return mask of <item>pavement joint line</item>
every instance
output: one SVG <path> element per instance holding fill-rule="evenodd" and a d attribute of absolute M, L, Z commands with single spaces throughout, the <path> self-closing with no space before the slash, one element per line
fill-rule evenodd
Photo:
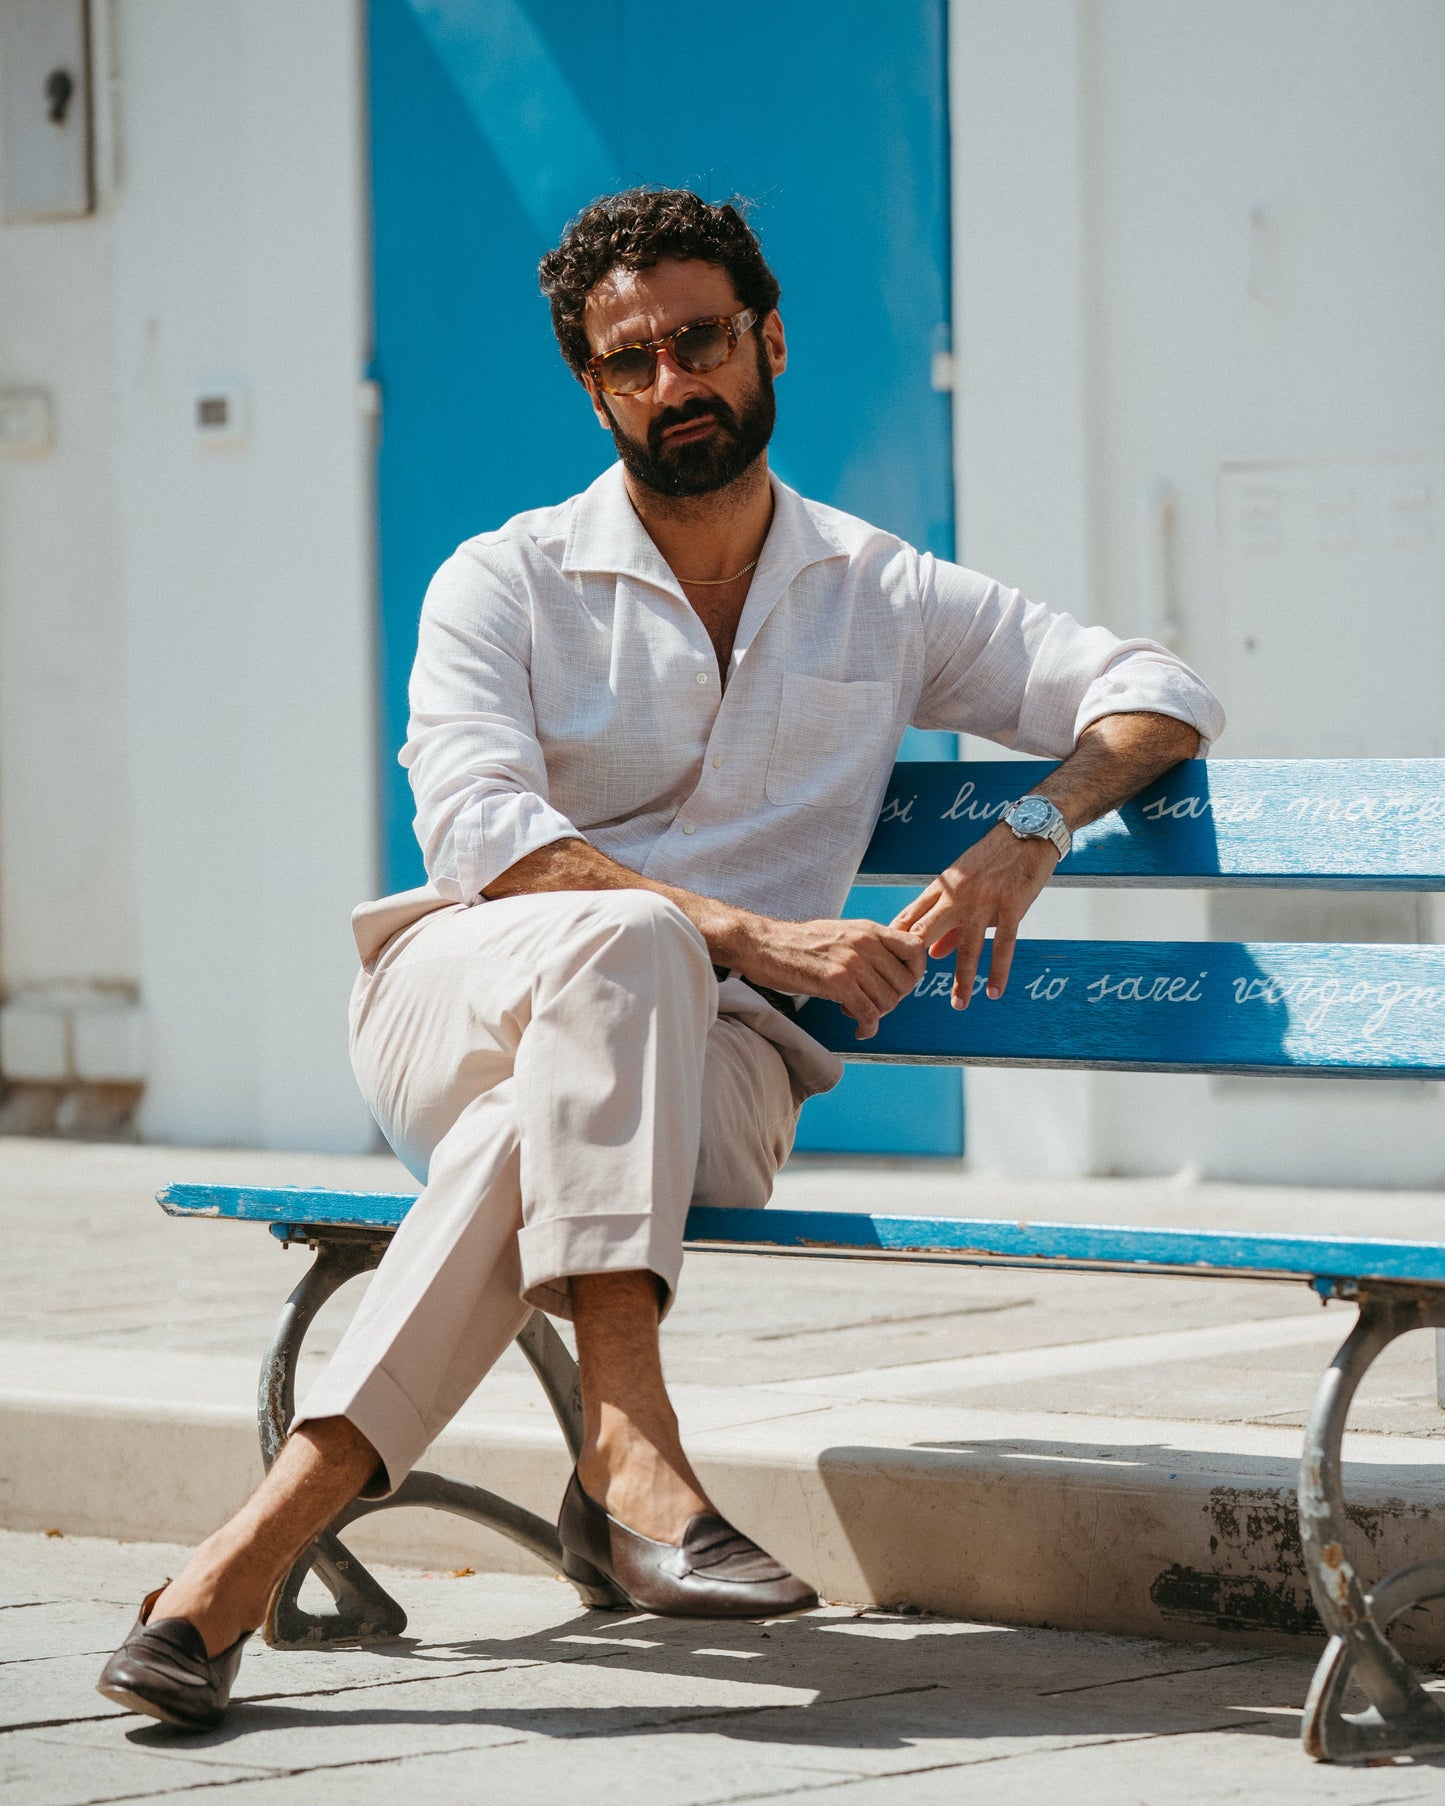
<path fill-rule="evenodd" d="M 805 1782 L 779 1789 L 771 1788 L 763 1792 L 753 1791 L 727 1796 L 723 1799 L 711 1802 L 709 1806 L 751 1806 L 751 1803 L 785 1800 L 805 1795 L 811 1795 L 868 1780 L 887 1780 L 890 1776 L 854 1771 L 822 1770 L 813 1772 L 828 1777 L 811 1783 Z"/>
<path fill-rule="evenodd" d="M 1034 1697 L 1047 1698 L 1087 1691 L 1095 1691 L 1184 1675 L 1212 1673 L 1233 1668 L 1255 1665 L 1275 1659 L 1281 1652 L 1271 1650 L 1245 1656 L 1237 1659 L 1205 1663 L 1120 1677 L 1100 1682 L 1092 1682 L 1039 1691 Z"/>
<path fill-rule="evenodd" d="M 1341 1315 L 1325 1320 L 1323 1312 L 1222 1323 L 1193 1329 L 1152 1331 L 1130 1336 L 1100 1338 L 1005 1352 L 958 1356 L 827 1375 L 758 1382 L 757 1389 L 775 1395 L 806 1394 L 834 1396 L 845 1390 L 848 1396 L 878 1400 L 903 1399 L 972 1385 L 993 1385 L 1115 1371 L 1231 1353 L 1244 1353 L 1311 1343 L 1343 1341 L 1349 1327 Z"/>
<path fill-rule="evenodd" d="M 755 1333 L 750 1339 L 759 1342 L 776 1342 L 821 1335 L 837 1334 L 852 1330 L 996 1314 L 1026 1307 L 1033 1302 L 1032 1298 L 1019 1298 L 996 1303 L 977 1304 L 940 1310 L 907 1314 L 886 1314 L 849 1322 L 813 1325 L 787 1330 Z"/>
<path fill-rule="evenodd" d="M 77 1714 L 70 1717 L 50 1720 L 29 1721 L 0 1726 L 0 1736 L 6 1736 L 21 1732 L 66 1728 L 75 1725 L 91 1724 L 109 1720 L 121 1720 L 139 1715 L 113 1710 L 99 1710 L 84 1714 Z"/>
<path fill-rule="evenodd" d="M 1174 1730 L 1133 1732 L 1109 1736 L 1083 1736 L 1075 1740 L 1052 1743 L 1045 1748 L 1005 1750 L 966 1759 L 925 1764 L 905 1769 L 893 1769 L 858 1775 L 855 1779 L 836 1784 L 842 1787 L 872 1781 L 903 1779 L 916 1775 L 954 1770 L 965 1771 L 1000 1763 L 1057 1756 L 1077 1750 L 1094 1750 L 1125 1744 L 1156 1742 L 1176 1737 L 1212 1734 L 1220 1731 L 1246 1729 L 1232 1719 L 1218 1724 L 1195 1725 Z M 1398 1806 L 1398 1797 L 1388 1806 Z"/>
<path fill-rule="evenodd" d="M 544 1667 L 550 1665 L 542 1659 L 519 1659 L 515 1661 L 501 1661 L 478 1667 L 448 1668 L 444 1674 L 428 1673 L 386 1676 L 371 1680 L 353 1680 L 329 1687 L 309 1687 L 303 1691 L 285 1690 L 239 1696 L 233 1702 L 238 1706 L 257 1706 L 282 1701 L 327 1699 L 350 1693 L 368 1693 L 408 1685 L 416 1685 L 443 1678 L 450 1680 Z M 584 1658 L 558 1657 L 558 1663 Z"/>

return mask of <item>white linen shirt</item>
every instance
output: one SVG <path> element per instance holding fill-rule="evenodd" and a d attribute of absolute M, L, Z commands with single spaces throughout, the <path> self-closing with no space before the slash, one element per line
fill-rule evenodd
<path fill-rule="evenodd" d="M 710 637 L 633 509 L 617 464 L 579 495 L 466 541 L 439 570 L 424 599 L 403 752 L 416 802 L 416 829 L 433 889 L 448 901 L 469 904 L 517 860 L 549 843 L 578 836 L 638 874 L 778 918 L 837 916 L 870 837 L 905 726 L 965 732 L 1044 757 L 1064 758 L 1090 723 L 1112 712 L 1150 710 L 1189 722 L 1208 744 L 1224 726 L 1219 703 L 1198 677 L 1167 649 L 1051 613 L 1014 591 L 772 481 L 775 512 L 740 620 L 724 690 Z"/>

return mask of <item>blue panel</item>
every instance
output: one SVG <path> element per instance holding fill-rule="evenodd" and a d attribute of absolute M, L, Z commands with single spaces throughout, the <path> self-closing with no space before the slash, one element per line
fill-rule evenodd
<path fill-rule="evenodd" d="M 1081 885 L 1110 882 L 1206 887 L 1227 883 L 1299 887 L 1434 890 L 1445 888 L 1445 759 L 1393 760 L 1191 761 L 1180 765 L 1125 806 L 1079 832 L 1052 882 Z M 1037 784 L 1054 766 L 1036 762 L 971 762 L 952 771 L 927 762 L 897 766 L 860 874 L 869 882 L 926 881 L 995 825 L 1005 804 Z"/>
<path fill-rule="evenodd" d="M 944 556 L 953 552 L 949 398 L 931 388 L 932 356 L 949 342 L 945 0 L 880 7 L 871 0 L 735 0 L 723 9 L 680 8 L 663 0 L 372 0 L 370 37 L 376 356 L 384 413 L 379 475 L 381 612 L 379 667 L 387 888 L 421 882 L 408 785 L 394 758 L 406 726 L 406 686 L 421 599 L 432 571 L 462 538 L 584 487 L 613 455 L 556 350 L 534 268 L 571 213 L 604 190 L 639 181 L 685 184 L 716 200 L 738 191 L 757 199 L 756 224 L 781 282 L 791 361 L 780 386 L 774 468 L 807 494 L 863 515 Z M 962 1099 L 955 1075 L 935 1074 L 905 1091 L 897 1074 L 851 1077 L 828 1104 L 808 1107 L 799 1144 L 887 1152 L 960 1152 Z M 952 736 L 928 736 L 911 755 L 953 757 Z"/>
<path fill-rule="evenodd" d="M 791 363 L 780 385 L 776 469 L 808 494 L 862 514 L 941 554 L 952 551 L 949 401 L 930 387 L 931 360 L 949 330 L 944 0 L 880 7 L 871 0 L 736 0 L 719 11 L 648 0 L 371 0 L 370 59 L 377 374 L 383 394 L 380 503 L 382 746 L 388 888 L 406 888 L 421 876 L 405 779 L 393 761 L 406 725 L 405 687 L 421 598 L 432 571 L 463 537 L 582 488 L 611 459 L 611 448 L 555 350 L 534 267 L 569 215 L 603 189 L 641 180 L 688 184 L 717 199 L 738 189 L 759 199 L 756 222 L 783 284 Z"/>
<path fill-rule="evenodd" d="M 879 1064 L 853 1063 L 833 1090 L 809 1100 L 801 1113 L 794 1147 L 803 1152 L 842 1154 L 883 1154 L 958 1158 L 964 1147 L 964 1101 L 962 1080 L 956 1072 L 915 1067 L 905 1070 Z M 906 887 L 855 887 L 844 909 L 844 915 L 887 922 L 917 894 L 917 884 Z M 899 751 L 905 759 L 944 762 L 957 760 L 957 740 L 955 735 L 908 729 Z"/>
<path fill-rule="evenodd" d="M 537 292 L 535 268 L 544 244 L 533 218 L 537 190 L 518 192 L 479 123 L 474 97 L 457 84 L 465 69 L 445 60 L 446 40 L 404 0 L 370 0 L 370 91 L 376 346 L 373 369 L 382 390 L 382 432 L 379 462 L 380 718 L 386 887 L 400 890 L 423 880 L 409 788 L 396 759 L 407 720 L 406 689 L 422 596 L 435 569 L 460 541 L 521 509 L 560 499 L 590 482 L 601 466 L 603 441 L 555 349 L 547 309 Z M 559 203 L 562 214 L 590 198 L 590 176 Z M 472 6 L 479 33 L 493 8 Z M 576 160 L 574 135 L 567 137 L 569 168 Z"/>
<path fill-rule="evenodd" d="M 1374 1239 L 1262 1235 L 1020 1221 L 916 1218 L 776 1209 L 693 1207 L 686 1221 L 686 1238 L 690 1247 L 740 1246 L 812 1254 L 914 1255 L 974 1264 L 1069 1266 L 1221 1276 L 1354 1280 L 1381 1279 L 1445 1285 L 1445 1245 Z M 157 1198 L 169 1215 L 298 1225 L 338 1224 L 395 1229 L 414 1201 L 411 1196 L 292 1188 L 246 1188 L 179 1184 L 165 1189 Z"/>
<path fill-rule="evenodd" d="M 966 1012 L 950 1007 L 953 961 L 934 961 L 914 992 L 884 1018 L 875 1039 L 858 1043 L 852 1022 L 833 1004 L 814 1000 L 803 1007 L 801 1022 L 818 1039 L 849 1059 L 953 1060 L 960 1063 L 1171 1071 L 1356 1073 L 1385 1078 L 1445 1078 L 1445 947 L 1351 944 L 1055 941 L 1018 942 L 1006 995 L 991 1002 L 982 992 L 982 975 Z"/>

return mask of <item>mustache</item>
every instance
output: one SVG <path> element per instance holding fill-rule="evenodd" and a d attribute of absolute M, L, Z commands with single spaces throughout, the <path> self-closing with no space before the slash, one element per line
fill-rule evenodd
<path fill-rule="evenodd" d="M 714 418 L 722 430 L 736 433 L 738 426 L 737 416 L 729 404 L 720 397 L 705 400 L 698 395 L 679 407 L 666 410 L 649 424 L 648 433 L 649 451 L 655 459 L 667 451 L 662 436 L 669 430 L 701 418 Z"/>

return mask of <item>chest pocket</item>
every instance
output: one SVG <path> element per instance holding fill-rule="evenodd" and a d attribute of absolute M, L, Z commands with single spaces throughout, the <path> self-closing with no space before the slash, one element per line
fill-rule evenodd
<path fill-rule="evenodd" d="M 804 673 L 784 672 L 780 715 L 766 776 L 766 795 L 774 804 L 845 808 L 862 800 L 879 776 L 880 762 L 891 758 L 894 714 L 892 685 L 882 681 L 834 681 Z"/>

